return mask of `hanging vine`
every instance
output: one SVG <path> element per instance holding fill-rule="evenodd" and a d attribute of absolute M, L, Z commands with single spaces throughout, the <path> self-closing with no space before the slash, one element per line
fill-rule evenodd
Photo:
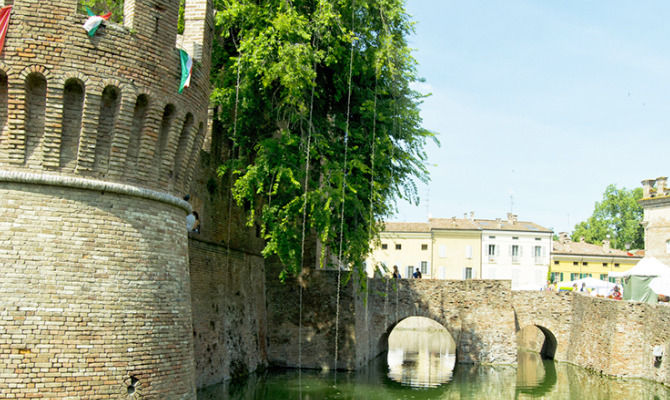
<path fill-rule="evenodd" d="M 315 259 L 305 260 L 303 244 L 303 213 L 309 238 L 321 243 L 320 263 L 327 266 L 339 259 L 345 265 L 358 271 L 369 250 L 369 242 L 379 231 L 379 221 L 393 212 L 398 197 L 417 202 L 414 179 L 427 180 L 424 145 L 433 134 L 422 128 L 419 113 L 420 96 L 409 85 L 417 80 L 414 61 L 405 40 L 413 27 L 400 0 L 357 1 L 353 7 L 350 1 L 338 0 L 285 1 L 216 0 L 216 29 L 222 36 L 214 43 L 212 80 L 215 87 L 212 98 L 224 110 L 232 110 L 235 104 L 237 63 L 243 63 L 235 125 L 230 111 L 217 116 L 229 130 L 228 135 L 238 150 L 238 156 L 221 167 L 220 172 L 234 176 L 233 194 L 236 201 L 248 211 L 248 223 L 259 223 L 265 243 L 264 256 L 277 256 L 284 266 L 281 278 L 299 272 L 304 265 L 313 265 Z M 376 127 L 374 139 L 370 140 L 372 124 Z M 305 151 L 306 135 L 309 139 L 309 153 Z M 347 82 L 351 60 L 351 83 Z"/>

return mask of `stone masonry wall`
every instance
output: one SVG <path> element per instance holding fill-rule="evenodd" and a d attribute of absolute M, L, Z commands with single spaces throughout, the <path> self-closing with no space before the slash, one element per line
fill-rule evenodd
<path fill-rule="evenodd" d="M 0 183 L 0 343 L 0 398 L 71 398 L 104 399 L 132 398 L 131 393 L 155 399 L 195 399 L 191 322 L 191 308 L 186 235 L 183 224 L 185 210 L 172 204 L 115 192 L 21 183 Z"/>
<path fill-rule="evenodd" d="M 663 305 L 651 305 L 637 302 L 619 301 L 592 297 L 568 292 L 559 293 L 549 292 L 514 292 L 513 301 L 519 330 L 532 325 L 544 328 L 556 338 L 557 344 L 555 359 L 568 362 L 609 375 L 644 378 L 670 384 L 670 363 L 666 357 L 670 349 L 670 334 L 667 329 L 670 319 L 670 307 Z M 656 363 L 652 355 L 653 348 L 658 345 L 662 346 L 666 355 L 662 359 L 660 363 Z"/>
<path fill-rule="evenodd" d="M 266 333 L 267 329 L 266 319 L 264 261 L 261 255 L 232 250 L 230 254 L 224 245 L 203 241 L 198 235 L 192 234 L 189 245 L 193 323 L 193 334 L 196 375 L 196 386 L 200 388 L 221 382 L 227 379 L 246 375 L 267 365 Z"/>
<path fill-rule="evenodd" d="M 369 279 L 367 320 L 357 327 L 357 333 L 366 332 L 369 336 L 369 352 L 359 355 L 358 363 L 364 363 L 387 349 L 387 338 L 393 327 L 404 318 L 411 316 L 423 316 L 437 321 L 449 331 L 457 345 L 457 361 L 462 363 L 516 364 L 516 352 L 514 314 L 511 305 L 511 294 L 510 281 L 494 280 L 419 280 L 407 279 L 395 280 Z M 356 311 L 365 313 L 365 304 L 360 300 Z"/>
<path fill-rule="evenodd" d="M 422 316 L 430 318 L 444 325 L 457 343 L 457 357 L 459 362 L 475 362 L 505 364 L 515 364 L 516 358 L 514 316 L 511 304 L 511 291 L 509 281 L 384 280 L 374 278 L 368 281 L 368 301 L 364 302 L 365 294 L 353 279 L 341 287 L 339 319 L 338 369 L 357 369 L 387 349 L 388 334 L 399 321 L 410 316 Z M 312 368 L 333 368 L 334 364 L 337 280 L 337 271 L 308 271 L 301 279 L 304 283 L 302 311 L 302 366 Z M 268 308 L 268 342 L 269 360 L 271 364 L 294 367 L 298 365 L 298 347 L 300 310 L 298 285 L 295 279 L 281 285 L 269 272 L 267 284 Z"/>

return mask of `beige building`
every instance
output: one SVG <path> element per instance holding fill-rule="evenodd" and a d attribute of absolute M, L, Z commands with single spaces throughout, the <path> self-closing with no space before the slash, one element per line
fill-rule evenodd
<path fill-rule="evenodd" d="M 656 258 L 670 266 L 670 188 L 667 187 L 667 177 L 660 177 L 655 179 L 649 179 L 642 181 L 643 189 L 643 197 L 640 201 L 640 205 L 644 208 L 644 212 L 643 225 L 645 229 L 645 254 Z"/>
<path fill-rule="evenodd" d="M 519 221 L 511 213 L 506 220 L 473 219 L 472 213 L 470 218 L 429 219 L 427 223 L 409 223 L 387 222 L 384 230 L 380 235 L 380 241 L 371 254 L 367 261 L 369 277 L 373 275 L 376 268 L 388 274 L 397 265 L 403 279 L 411 276 L 418 267 L 424 278 L 443 279 L 511 279 L 513 289 L 537 289 L 545 283 L 548 269 L 551 238 L 551 231 L 531 222 Z"/>

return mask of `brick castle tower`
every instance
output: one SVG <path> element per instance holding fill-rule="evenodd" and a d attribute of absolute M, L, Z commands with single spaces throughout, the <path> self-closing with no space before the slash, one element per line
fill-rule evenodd
<path fill-rule="evenodd" d="M 184 220 L 191 206 L 180 198 L 186 193 L 206 134 L 212 25 L 211 0 L 185 0 L 185 34 L 177 35 L 179 0 L 125 0 L 123 23 L 108 22 L 91 38 L 82 26 L 87 18 L 76 0 L 17 0 L 0 2 L 13 7 L 4 49 L 0 58 L 0 397 L 25 397 L 107 399 L 116 398 L 195 399 L 195 392 L 187 234 Z M 183 48 L 195 57 L 191 86 L 179 94 L 180 60 L 177 48 Z"/>

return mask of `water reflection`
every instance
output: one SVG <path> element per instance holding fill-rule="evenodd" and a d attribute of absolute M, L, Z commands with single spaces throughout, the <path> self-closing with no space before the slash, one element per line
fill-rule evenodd
<path fill-rule="evenodd" d="M 374 359 L 368 367 L 356 372 L 338 372 L 336 380 L 334 372 L 324 373 L 316 371 L 278 370 L 253 375 L 244 381 L 213 386 L 198 392 L 198 400 L 260 400 L 264 399 L 309 400 L 386 400 L 391 399 L 410 400 L 520 399 L 550 399 L 555 400 L 574 399 L 595 400 L 618 399 L 636 399 L 665 400 L 670 399 L 670 389 L 660 384 L 638 379 L 621 379 L 605 377 L 570 364 L 538 359 L 538 354 L 520 355 L 518 367 L 510 366 L 487 366 L 467 364 L 460 364 L 454 369 L 450 382 L 436 387 L 411 388 L 388 377 L 387 356 Z"/>
<path fill-rule="evenodd" d="M 455 344 L 451 336 L 445 328 L 438 323 L 427 318 L 419 317 L 410 317 L 400 322 L 393 330 L 389 336 L 388 345 L 387 361 L 389 370 L 388 377 L 401 384 L 413 387 L 436 387 L 451 380 L 456 359 L 455 354 Z"/>
<path fill-rule="evenodd" d="M 543 359 L 539 353 L 524 351 L 518 352 L 518 362 L 516 378 L 516 392 L 518 393 L 529 395 L 536 398 L 543 397 L 553 389 L 557 382 L 557 377 L 556 364 L 553 360 Z"/>

